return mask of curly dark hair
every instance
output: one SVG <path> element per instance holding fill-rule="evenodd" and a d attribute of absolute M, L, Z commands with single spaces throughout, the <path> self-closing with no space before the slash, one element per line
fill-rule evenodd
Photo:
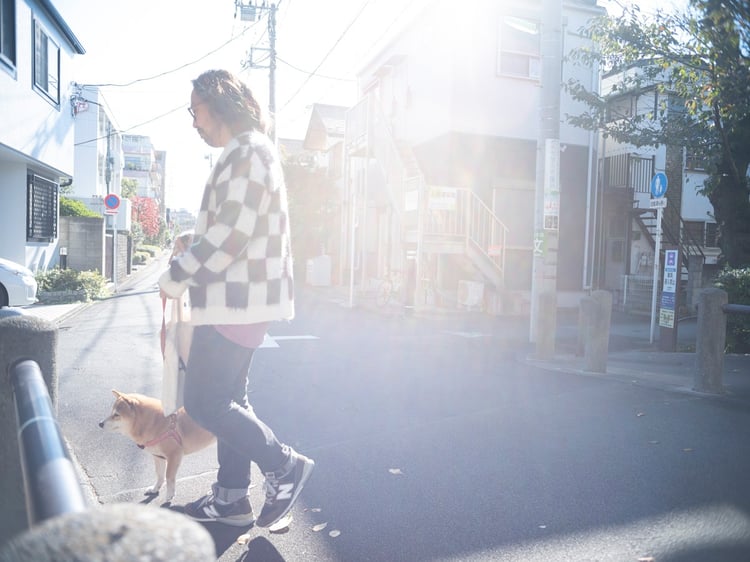
<path fill-rule="evenodd" d="M 227 70 L 210 70 L 203 73 L 197 78 L 191 81 L 195 92 L 216 116 L 226 123 L 235 134 L 249 130 L 258 130 L 265 133 L 267 128 L 260 106 L 247 85 Z"/>

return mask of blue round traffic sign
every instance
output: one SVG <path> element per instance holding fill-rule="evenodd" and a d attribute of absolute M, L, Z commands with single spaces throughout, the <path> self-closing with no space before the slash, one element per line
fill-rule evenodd
<path fill-rule="evenodd" d="M 104 204 L 107 209 L 114 210 L 118 208 L 120 204 L 120 197 L 113 193 L 109 193 L 104 199 Z"/>
<path fill-rule="evenodd" d="M 654 174 L 650 184 L 650 189 L 651 193 L 654 198 L 660 198 L 664 196 L 667 190 L 668 182 L 666 174 L 662 172 Z"/>

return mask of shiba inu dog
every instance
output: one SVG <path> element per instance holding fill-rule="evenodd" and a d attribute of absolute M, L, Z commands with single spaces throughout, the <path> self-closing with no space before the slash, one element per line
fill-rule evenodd
<path fill-rule="evenodd" d="M 166 489 L 165 502 L 170 502 L 174 498 L 176 475 L 184 455 L 198 451 L 210 445 L 215 441 L 215 437 L 190 418 L 183 408 L 168 416 L 164 415 L 161 401 L 155 398 L 133 393 L 128 394 L 113 390 L 115 400 L 110 415 L 99 423 L 100 428 L 121 433 L 131 439 L 141 448 L 152 454 L 154 459 L 157 479 L 153 487 L 146 491 L 148 495 L 158 494 L 165 481 L 167 485 Z"/>

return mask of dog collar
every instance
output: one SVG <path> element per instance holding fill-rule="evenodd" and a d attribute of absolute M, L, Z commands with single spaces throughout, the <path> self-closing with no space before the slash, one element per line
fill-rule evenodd
<path fill-rule="evenodd" d="M 170 421 L 170 427 L 166 432 L 144 444 L 138 444 L 137 446 L 142 449 L 156 445 L 169 438 L 173 438 L 177 442 L 179 446 L 182 446 L 182 438 L 176 430 L 176 414 L 172 413 L 169 417 Z"/>

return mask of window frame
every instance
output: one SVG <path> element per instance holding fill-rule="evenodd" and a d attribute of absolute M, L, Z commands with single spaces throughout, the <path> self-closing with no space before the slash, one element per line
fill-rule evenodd
<path fill-rule="evenodd" d="M 0 0 L 0 67 L 12 74 L 15 78 L 16 70 L 17 42 L 15 0 Z"/>
<path fill-rule="evenodd" d="M 496 74 L 502 77 L 528 80 L 541 82 L 542 66 L 541 37 L 541 21 L 536 17 L 522 14 L 506 13 L 500 15 L 498 26 L 498 46 L 497 51 Z M 513 28 L 510 22 L 514 20 L 519 23 L 530 24 L 536 28 L 536 44 L 533 50 L 509 44 L 507 37 L 509 29 L 515 29 L 519 32 L 518 28 Z M 519 58 L 526 58 L 527 69 L 524 73 L 516 71 L 504 63 L 508 57 Z"/>
<path fill-rule="evenodd" d="M 27 242 L 39 242 L 52 243 L 58 236 L 59 194 L 59 185 L 50 179 L 38 175 L 31 171 L 27 171 L 27 200 L 26 219 L 27 223 L 26 238 Z"/>
<path fill-rule="evenodd" d="M 33 18 L 32 50 L 33 54 L 32 82 L 33 88 L 56 107 L 60 107 L 60 47 L 52 38 L 38 18 Z M 40 51 L 43 47 L 44 52 Z"/>

